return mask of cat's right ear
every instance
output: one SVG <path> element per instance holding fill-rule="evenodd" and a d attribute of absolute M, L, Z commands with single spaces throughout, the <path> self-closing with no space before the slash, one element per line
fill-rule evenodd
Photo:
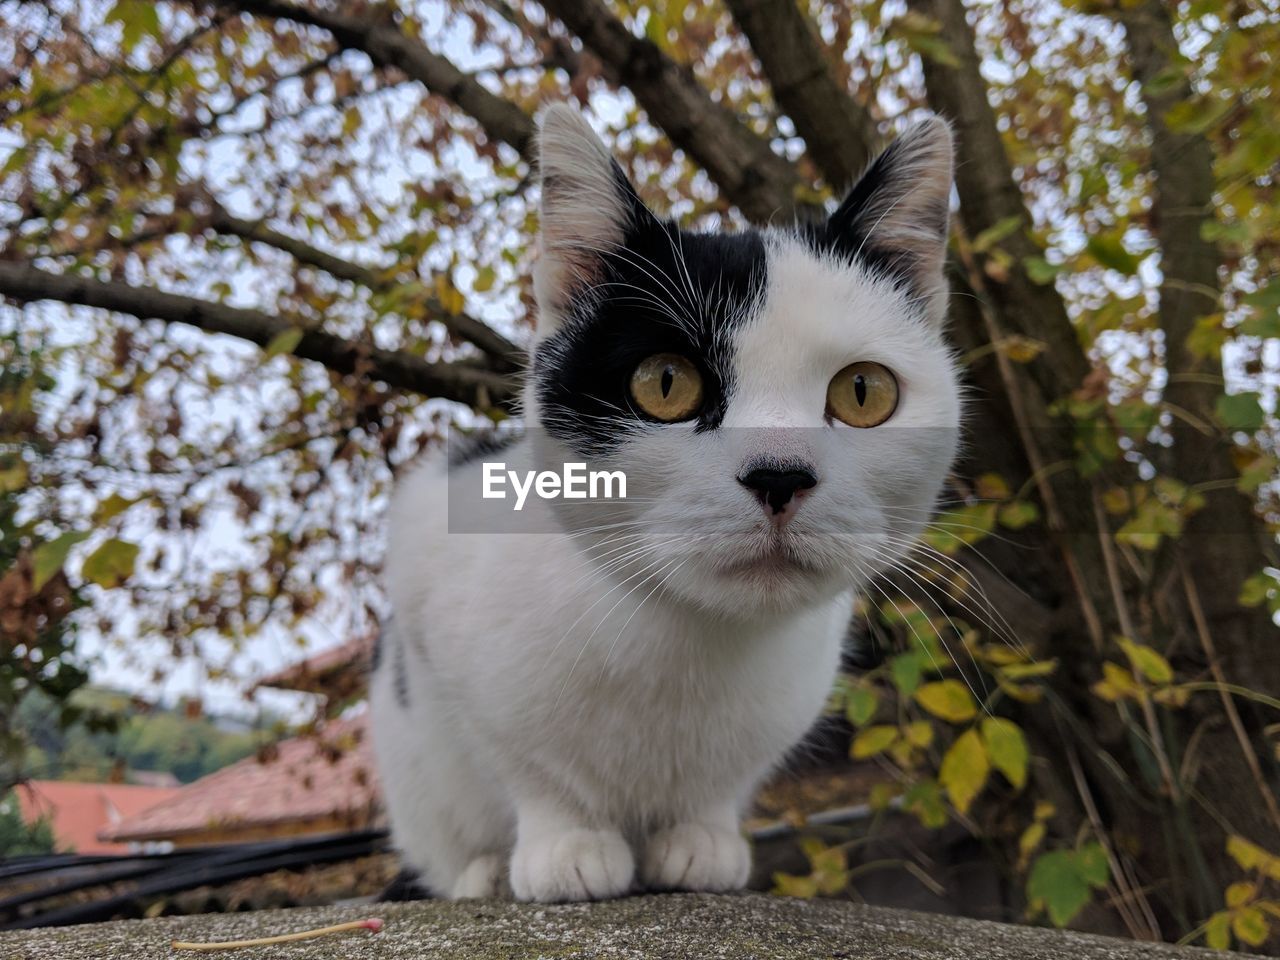
<path fill-rule="evenodd" d="M 548 105 L 538 116 L 538 149 L 541 196 L 540 253 L 534 276 L 539 311 L 537 334 L 544 337 L 558 327 L 575 298 L 603 278 L 603 256 L 624 244 L 628 231 L 645 218 L 652 218 L 615 160 L 580 113 L 564 103 Z"/>

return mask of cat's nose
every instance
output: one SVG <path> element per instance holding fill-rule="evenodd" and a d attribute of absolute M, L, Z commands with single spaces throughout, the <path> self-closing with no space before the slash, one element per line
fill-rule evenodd
<path fill-rule="evenodd" d="M 739 482 L 755 492 L 761 503 L 776 517 L 802 492 L 816 487 L 817 479 L 810 467 L 804 464 L 791 464 L 780 467 L 759 467 L 752 469 L 738 477 Z"/>

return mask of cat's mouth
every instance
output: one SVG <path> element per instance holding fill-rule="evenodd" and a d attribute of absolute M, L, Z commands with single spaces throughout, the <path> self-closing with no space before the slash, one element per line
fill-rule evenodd
<path fill-rule="evenodd" d="M 774 578 L 811 573 L 815 569 L 814 565 L 785 540 L 780 538 L 771 538 L 767 546 L 746 556 L 740 556 L 719 568 L 722 574 L 732 578 Z"/>

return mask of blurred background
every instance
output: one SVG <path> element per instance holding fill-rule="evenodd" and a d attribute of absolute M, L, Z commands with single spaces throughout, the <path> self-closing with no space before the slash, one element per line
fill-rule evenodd
<path fill-rule="evenodd" d="M 529 338 L 537 190 L 530 177 L 532 113 L 547 100 L 578 102 L 650 204 L 695 229 L 790 221 L 828 208 L 880 147 L 922 110 L 946 115 L 959 135 L 950 332 L 970 384 L 970 429 L 940 512 L 916 552 L 854 611 L 847 666 L 821 729 L 759 797 L 750 820 L 760 888 L 1265 952 L 1280 952 L 1280 666 L 1276 385 L 1280 375 L 1279 8 L 1273 0 L 678 0 L 656 5 L 617 0 L 166 0 L 0 1 L 0 928 L 415 893 L 388 850 L 364 734 L 364 670 L 386 606 L 378 585 L 384 503 L 395 470 L 446 433 L 506 420 Z"/>

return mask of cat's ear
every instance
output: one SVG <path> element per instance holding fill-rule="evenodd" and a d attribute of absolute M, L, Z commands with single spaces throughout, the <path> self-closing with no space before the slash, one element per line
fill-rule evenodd
<path fill-rule="evenodd" d="M 954 141 L 948 122 L 934 115 L 910 127 L 873 161 L 829 220 L 827 233 L 838 249 L 885 268 L 908 281 L 916 295 L 923 299 L 929 316 L 940 322 L 945 311 L 946 282 L 944 273 L 953 172 Z"/>
<path fill-rule="evenodd" d="M 535 273 L 535 294 L 539 304 L 538 335 L 546 335 L 556 328 L 576 295 L 602 278 L 603 256 L 624 244 L 628 231 L 643 218 L 652 218 L 615 160 L 580 113 L 566 104 L 551 104 L 538 116 L 538 149 L 541 196 L 540 257 Z"/>

